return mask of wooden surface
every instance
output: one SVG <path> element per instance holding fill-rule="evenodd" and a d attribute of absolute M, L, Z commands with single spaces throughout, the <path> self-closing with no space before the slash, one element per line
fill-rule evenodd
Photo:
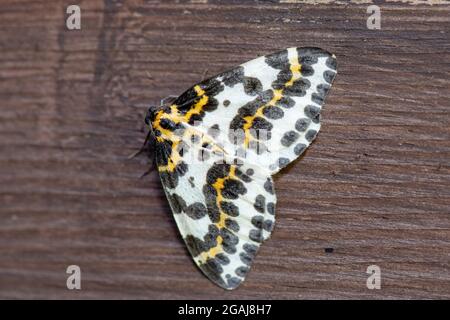
<path fill-rule="evenodd" d="M 158 1 L 81 1 L 82 19 L 79 32 L 65 29 L 66 7 L 71 1 L 31 1 L 3 0 L 0 12 L 0 298 L 147 298 L 151 299 L 188 298 L 268 298 L 272 299 L 339 298 L 450 298 L 450 6 L 439 0 L 436 5 L 416 5 L 414 1 L 375 2 L 381 5 L 381 30 L 367 30 L 367 5 L 345 4 L 341 1 L 291 1 L 287 4 L 247 1 L 195 1 L 201 3 Z M 148 165 L 146 159 L 127 160 L 128 155 L 139 148 L 145 136 L 142 120 L 147 106 L 170 94 L 179 94 L 205 74 L 212 75 L 255 57 L 291 46 L 318 46 L 337 54 L 338 74 L 322 115 L 322 131 L 305 156 L 275 177 L 278 197 L 277 222 L 272 238 L 264 244 L 244 285 L 230 293 L 208 282 L 192 262 L 179 235 L 156 173 L 139 180 Z M 69 291 L 66 287 L 66 266 L 78 264 L 82 272 L 82 291 Z M 373 263 L 381 267 L 382 290 L 366 289 L 366 268 Z"/>

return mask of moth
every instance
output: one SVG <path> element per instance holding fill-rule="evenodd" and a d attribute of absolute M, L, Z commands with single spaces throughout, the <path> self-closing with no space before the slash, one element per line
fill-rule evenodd
<path fill-rule="evenodd" d="M 195 263 L 207 277 L 222 288 L 234 289 L 242 283 L 249 271 L 260 245 L 269 238 L 274 227 L 276 198 L 272 176 L 300 156 L 315 138 L 320 128 L 320 112 L 336 74 L 336 57 L 321 48 L 300 48 L 290 48 L 255 59 L 196 84 L 171 102 L 149 108 L 145 120 L 149 128 L 149 140 L 153 145 L 157 169 L 178 228 Z"/>

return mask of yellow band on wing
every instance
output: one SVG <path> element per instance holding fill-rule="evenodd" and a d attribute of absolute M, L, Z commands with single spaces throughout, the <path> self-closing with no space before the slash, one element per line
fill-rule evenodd
<path fill-rule="evenodd" d="M 218 178 L 212 185 L 216 192 L 216 205 L 219 210 L 219 221 L 214 225 L 220 230 L 225 227 L 225 222 L 228 216 L 221 207 L 221 204 L 223 200 L 222 190 L 224 189 L 225 185 L 225 181 L 229 179 L 236 179 L 236 167 L 231 165 L 229 175 L 223 178 Z M 219 234 L 216 239 L 217 245 L 205 252 L 202 252 L 200 256 L 201 261 L 205 262 L 209 258 L 214 258 L 218 254 L 223 252 L 222 243 L 223 239 Z"/>
<path fill-rule="evenodd" d="M 267 103 L 258 108 L 254 115 L 244 117 L 245 122 L 243 127 L 244 133 L 244 147 L 248 148 L 250 141 L 253 139 L 250 133 L 250 129 L 252 128 L 255 118 L 264 116 L 263 111 L 268 106 L 275 106 L 278 101 L 282 99 L 283 95 L 283 89 L 279 89 L 277 90 L 272 90 L 273 96 L 271 100 Z M 291 76 L 289 80 L 284 84 L 284 87 L 291 87 L 295 81 L 301 78 L 301 66 L 298 61 L 298 57 L 297 55 L 293 57 L 291 56 L 289 60 L 290 66 Z"/>

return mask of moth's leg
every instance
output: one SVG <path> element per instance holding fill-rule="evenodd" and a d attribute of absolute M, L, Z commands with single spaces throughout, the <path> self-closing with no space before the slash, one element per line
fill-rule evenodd
<path fill-rule="evenodd" d="M 128 159 L 132 159 L 136 157 L 145 152 L 150 160 L 150 164 L 149 169 L 140 176 L 140 179 L 146 176 L 156 168 L 155 154 L 154 150 L 155 150 L 156 139 L 152 136 L 151 131 L 149 131 L 143 144 L 139 150 L 128 157 Z"/>
<path fill-rule="evenodd" d="M 179 97 L 174 95 L 170 95 L 164 98 L 160 101 L 160 105 L 161 107 L 165 105 L 167 101 L 168 102 L 171 104 Z"/>
<path fill-rule="evenodd" d="M 153 160 L 151 160 L 150 166 L 148 170 L 143 173 L 139 178 L 140 179 L 144 178 L 146 176 L 152 172 L 156 167 L 154 157 Z"/>
<path fill-rule="evenodd" d="M 149 149 L 149 141 L 151 144 L 151 140 L 153 140 L 154 139 L 150 139 L 152 133 L 150 129 L 145 139 L 143 144 L 139 150 L 133 153 L 129 156 L 128 155 L 128 159 L 132 159 L 138 156 L 143 152 Z"/>
<path fill-rule="evenodd" d="M 141 179 L 146 176 L 155 169 L 156 169 L 156 156 L 154 150 L 155 152 L 156 144 L 156 139 L 152 139 L 147 143 L 147 147 L 146 149 L 147 155 L 150 160 L 150 165 L 147 171 L 142 174 L 140 178 Z"/>

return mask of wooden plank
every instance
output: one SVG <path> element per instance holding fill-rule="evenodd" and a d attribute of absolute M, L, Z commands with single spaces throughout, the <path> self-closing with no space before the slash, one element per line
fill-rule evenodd
<path fill-rule="evenodd" d="M 274 298 L 278 299 L 321 298 L 450 298 L 450 114 L 449 110 L 450 6 L 438 1 L 423 6 L 414 1 L 379 3 L 382 11 L 381 30 L 367 30 L 367 4 L 346 4 L 339 1 L 300 1 L 286 4 L 270 3 L 207 1 L 200 3 L 156 1 L 82 1 L 82 30 L 69 32 L 65 27 L 66 1 L 28 1 L 6 0 L 0 9 L 0 218 L 0 298 Z M 304 156 L 276 177 L 278 200 L 276 228 L 271 239 L 264 244 L 244 285 L 228 293 L 210 283 L 195 267 L 179 235 L 156 173 L 139 180 L 148 165 L 145 159 L 130 161 L 126 157 L 140 146 L 145 135 L 142 120 L 146 107 L 165 96 L 179 93 L 202 78 L 203 74 L 213 75 L 255 57 L 290 46 L 318 46 L 335 53 L 338 59 L 338 75 L 325 107 L 321 134 Z M 82 268 L 82 291 L 67 291 L 65 269 L 72 263 Z M 367 266 L 377 264 L 382 271 L 382 290 L 366 289 Z"/>

